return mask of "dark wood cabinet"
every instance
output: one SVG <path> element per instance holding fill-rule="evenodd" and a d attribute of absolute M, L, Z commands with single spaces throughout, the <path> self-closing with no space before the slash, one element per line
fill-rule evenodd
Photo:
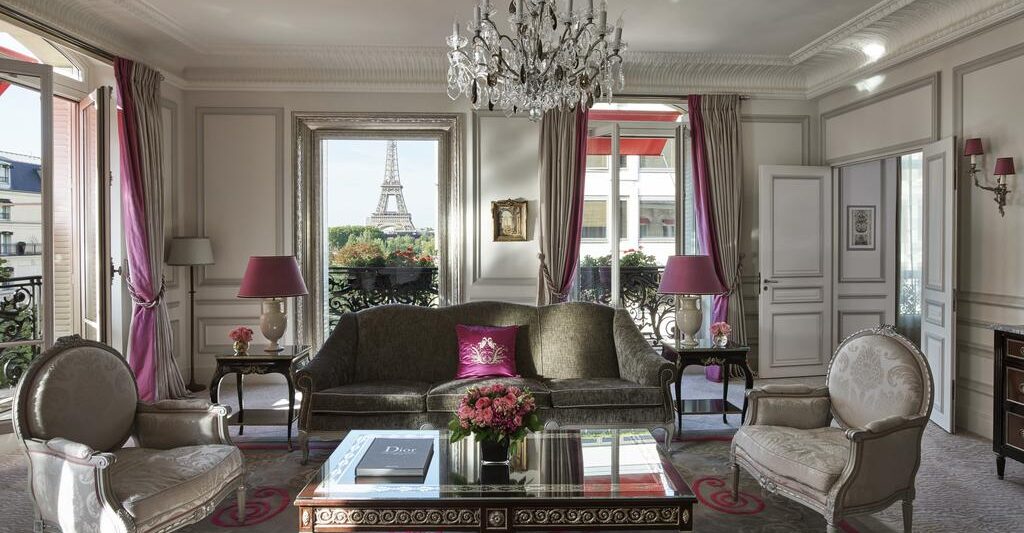
<path fill-rule="evenodd" d="M 1007 457 L 1024 463 L 1024 326 L 999 325 L 994 327 L 994 400 L 993 423 L 993 448 L 997 457 L 997 476 L 1003 480 L 1005 469 L 1005 461 Z"/>

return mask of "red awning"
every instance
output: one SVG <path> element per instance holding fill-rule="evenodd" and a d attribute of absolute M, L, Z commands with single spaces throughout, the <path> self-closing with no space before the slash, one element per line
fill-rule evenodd
<path fill-rule="evenodd" d="M 670 218 L 664 218 L 666 219 L 662 219 L 662 224 L 672 226 L 670 225 L 675 225 L 675 220 Z"/>
<path fill-rule="evenodd" d="M 639 222 L 641 224 L 650 224 L 651 220 L 647 217 L 640 217 Z"/>
<path fill-rule="evenodd" d="M 641 111 L 619 110 L 590 110 L 588 114 L 588 120 L 593 121 L 631 121 L 654 122 L 677 122 L 682 113 L 669 111 Z"/>
<path fill-rule="evenodd" d="M 668 139 L 662 138 L 622 138 L 620 141 L 620 155 L 631 155 L 654 156 L 662 155 Z M 607 137 L 588 137 L 587 152 L 588 155 L 612 155 L 611 139 Z"/>

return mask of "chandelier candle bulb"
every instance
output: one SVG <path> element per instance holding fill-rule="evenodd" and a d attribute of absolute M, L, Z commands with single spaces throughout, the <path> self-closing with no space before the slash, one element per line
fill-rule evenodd
<path fill-rule="evenodd" d="M 586 13 L 587 17 L 592 20 L 593 13 L 594 9 L 593 0 L 588 0 L 588 5 Z"/>
<path fill-rule="evenodd" d="M 614 40 L 613 49 L 617 51 L 620 49 L 621 43 L 621 33 L 622 35 L 621 21 L 617 28 L 616 26 Z"/>
<path fill-rule="evenodd" d="M 481 23 L 481 10 L 480 6 L 476 6 L 474 9 L 474 23 L 476 27 L 479 27 Z"/>

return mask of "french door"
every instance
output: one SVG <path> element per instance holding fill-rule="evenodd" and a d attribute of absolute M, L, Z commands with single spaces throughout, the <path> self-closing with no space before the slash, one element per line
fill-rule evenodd
<path fill-rule="evenodd" d="M 16 383 L 33 357 L 53 342 L 53 314 L 52 283 L 54 274 L 51 242 L 53 214 L 52 189 L 53 150 L 52 139 L 53 113 L 52 66 L 0 59 L 0 116 L 7 134 L 3 137 L 3 175 L 0 181 L 0 198 L 7 200 L 9 217 L 0 224 L 0 231 L 6 233 L 12 245 L 0 250 L 3 262 L 0 272 L 0 363 L 3 374 L 0 378 L 0 388 L 11 387 Z"/>

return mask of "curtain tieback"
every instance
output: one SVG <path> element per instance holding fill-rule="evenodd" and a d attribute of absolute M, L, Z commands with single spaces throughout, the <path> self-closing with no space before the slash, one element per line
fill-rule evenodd
<path fill-rule="evenodd" d="M 555 286 L 548 266 L 546 262 L 545 254 L 542 252 L 537 254 L 541 265 L 541 270 L 546 288 L 553 298 L 560 302 L 565 301 L 568 295 L 561 292 Z"/>
<path fill-rule="evenodd" d="M 737 292 L 737 290 L 742 282 L 742 265 L 744 257 L 744 254 L 739 254 L 732 281 L 728 288 L 728 291 L 724 294 L 726 297 L 730 297 Z"/>
<path fill-rule="evenodd" d="M 135 305 L 147 309 L 155 308 L 159 304 L 163 297 L 165 292 L 165 280 L 161 277 L 160 289 L 152 300 L 146 300 L 138 293 L 134 287 L 130 276 L 127 276 L 129 294 L 132 301 Z"/>

